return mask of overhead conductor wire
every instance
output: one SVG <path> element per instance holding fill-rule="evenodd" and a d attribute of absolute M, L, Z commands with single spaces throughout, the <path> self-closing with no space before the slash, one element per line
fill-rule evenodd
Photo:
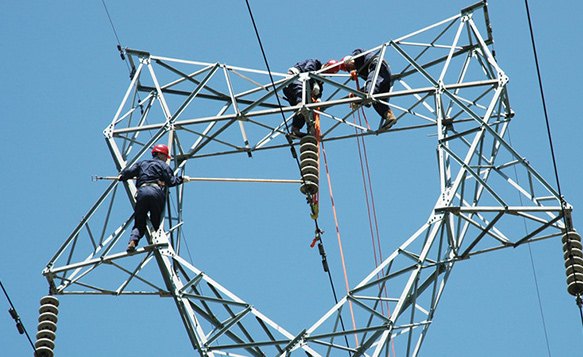
<path fill-rule="evenodd" d="M 2 289 L 11 307 L 9 310 L 9 312 L 13 319 L 15 320 L 17 328 L 20 334 L 26 334 L 26 338 L 27 337 L 29 342 L 33 349 L 33 350 L 37 350 L 36 349 L 18 314 L 17 313 L 15 308 L 10 298 L 1 281 L 0 282 L 0 286 Z"/>
<path fill-rule="evenodd" d="M 528 0 L 525 0 L 525 6 L 528 20 L 531 39 L 538 80 L 546 126 L 551 154 L 559 197 L 563 200 L 556 161 L 550 127 L 545 98 L 542 82 L 535 41 L 531 18 L 528 4 Z M 583 324 L 583 302 L 580 294 L 577 294 L 576 301 L 579 307 L 582 326 Z M 565 218 L 564 205 L 562 203 L 561 208 L 565 226 L 567 230 L 573 229 L 572 228 Z"/>
<path fill-rule="evenodd" d="M 117 42 L 117 48 L 120 53 L 121 59 L 125 61 L 129 71 L 131 72 L 131 69 L 129 63 L 127 62 L 121 46 L 120 40 L 119 38 L 113 22 L 111 18 L 110 14 L 104 0 L 102 0 L 102 2 L 111 26 L 115 37 Z"/>
<path fill-rule="evenodd" d="M 261 40 L 253 15 L 250 5 L 248 0 L 245 0 L 248 10 L 254 29 L 260 48 L 263 57 L 269 76 L 273 89 L 276 95 L 275 96 L 276 99 L 280 108 L 281 109 L 282 107 L 276 88 L 275 83 L 269 65 Z M 294 147 L 292 139 L 287 135 L 286 135 L 290 148 L 292 155 L 295 160 L 301 174 L 301 166 Z M 332 278 L 329 268 L 327 271 L 334 299 L 336 304 L 338 303 L 338 299 Z M 289 132 L 289 127 L 285 118 L 285 116 L 282 109 L 280 110 L 287 132 Z M 319 237 L 321 231 L 318 225 L 317 218 L 314 218 L 317 233 Z M 344 323 L 341 315 L 340 317 L 340 321 L 343 331 L 345 331 Z M 345 335 L 344 337 L 348 348 L 349 344 Z M 302 173 L 302 180 L 305 184 L 305 179 Z M 320 238 L 320 244 L 323 244 L 322 240 Z"/>

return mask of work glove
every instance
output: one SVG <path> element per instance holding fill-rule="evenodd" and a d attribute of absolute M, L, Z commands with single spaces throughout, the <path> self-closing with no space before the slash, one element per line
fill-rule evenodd
<path fill-rule="evenodd" d="M 313 86 L 312 91 L 313 96 L 317 98 L 320 97 L 321 89 L 320 85 L 316 82 L 315 82 Z"/>
<path fill-rule="evenodd" d="M 182 176 L 183 183 L 186 183 L 191 182 L 191 178 L 188 176 Z"/>

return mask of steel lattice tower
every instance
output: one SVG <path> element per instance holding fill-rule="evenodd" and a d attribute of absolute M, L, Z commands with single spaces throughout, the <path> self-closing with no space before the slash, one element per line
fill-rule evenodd
<path fill-rule="evenodd" d="M 144 51 L 124 50 L 133 68 L 131 83 L 114 117 L 103 133 L 115 164 L 119 171 L 137 162 L 158 142 L 168 143 L 173 155 L 172 167 L 179 175 L 191 161 L 205 157 L 245 153 L 249 155 L 262 150 L 287 150 L 286 128 L 281 112 L 287 121 L 299 110 L 309 118 L 319 114 L 323 142 L 371 135 L 387 135 L 376 128 L 360 126 L 348 121 L 354 111 L 348 104 L 364 105 L 388 99 L 399 121 L 389 132 L 428 129 L 435 130 L 439 170 L 440 192 L 426 222 L 374 270 L 316 322 L 295 336 L 181 257 L 179 253 L 183 201 L 188 189 L 180 185 L 176 190 L 176 207 L 168 209 L 161 232 L 147 232 L 148 245 L 131 254 L 126 253 L 124 236 L 133 223 L 133 216 L 120 223 L 119 206 L 130 200 L 134 205 L 136 188 L 133 182 L 112 182 L 52 258 L 43 272 L 53 294 L 156 295 L 173 297 L 193 347 L 202 356 L 232 355 L 241 356 L 337 356 L 349 350 L 352 357 L 388 355 L 389 343 L 394 339 L 401 340 L 402 355 L 417 356 L 455 262 L 478 254 L 562 235 L 571 228 L 571 207 L 504 138 L 513 115 L 507 92 L 507 77 L 491 52 L 492 34 L 485 2 L 467 8 L 455 16 L 369 50 L 390 63 L 395 81 L 391 92 L 374 95 L 357 92 L 348 75 L 316 72 L 293 75 L 274 73 L 274 87 L 267 72 L 216 63 L 207 63 L 156 56 Z M 327 84 L 322 102 L 280 107 L 276 97 L 294 79 L 306 83 L 313 77 Z M 509 228 L 527 220 L 528 232 L 520 236 L 506 233 Z M 356 328 L 340 329 L 339 319 L 350 320 L 349 303 L 354 311 Z M 142 274 L 151 266 L 160 270 L 162 280 Z M 344 344 L 345 336 L 358 340 L 357 347 Z M 138 282 L 142 290 L 128 289 Z M 309 97 L 309 87 L 304 85 L 305 97 Z"/>

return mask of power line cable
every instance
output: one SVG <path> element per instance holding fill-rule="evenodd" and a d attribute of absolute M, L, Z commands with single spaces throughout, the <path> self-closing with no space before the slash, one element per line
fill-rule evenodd
<path fill-rule="evenodd" d="M 562 199 L 561 189 L 558 175 L 558 171 L 555 157 L 553 143 L 551 133 L 544 92 L 542 82 L 535 41 L 531 19 L 530 13 L 528 5 L 528 0 L 525 0 L 525 3 L 528 20 L 531 39 L 538 80 L 543 109 L 544 114 L 551 153 L 557 187 L 558 193 Z"/>
<path fill-rule="evenodd" d="M 561 190 L 560 183 L 554 150 L 548 115 L 542 82 L 535 41 L 532 23 L 528 4 L 528 0 L 525 0 L 525 5 L 528 21 L 533 52 L 536 68 L 543 109 L 546 125 L 553 166 L 554 170 L 558 193 L 561 200 L 561 209 L 566 231 L 572 230 L 571 223 L 566 221 L 565 204 Z M 577 294 L 576 298 L 576 302 L 579 308 L 582 325 L 583 325 L 583 302 L 580 294 Z M 576 280 L 576 275 L 574 275 L 574 276 Z"/>
<path fill-rule="evenodd" d="M 269 76 L 277 102 L 280 108 L 280 112 L 282 116 L 284 124 L 288 133 L 290 132 L 288 124 L 285 118 L 280 100 L 277 94 L 275 83 L 262 43 L 250 5 L 248 0 L 245 0 L 247 7 L 261 51 Z M 302 172 L 300 162 L 294 147 L 293 142 L 290 136 L 286 135 L 292 155 L 296 162 L 297 166 L 300 171 L 301 177 L 304 184 L 307 183 Z M 325 269 L 328 274 L 335 302 L 338 303 L 337 297 L 330 270 L 329 269 Z M 321 231 L 318 225 L 317 218 L 314 218 L 316 232 L 322 245 L 322 240 L 320 236 Z M 340 320 L 343 331 L 345 331 L 344 324 L 342 317 L 340 315 Z M 308 202 L 312 201 L 309 194 L 306 195 Z M 349 345 L 347 339 L 345 335 L 345 340 L 348 347 Z M 348 355 L 351 355 L 350 350 Z M 322 246 L 322 250 L 324 250 L 323 245 Z M 311 202 L 310 205 L 312 207 Z"/>
<path fill-rule="evenodd" d="M 528 244 L 529 252 L 535 287 L 535 291 L 536 290 L 539 308 L 545 340 L 549 357 L 551 356 L 550 345 L 549 341 L 544 313 L 538 280 L 536 272 L 534 257 L 532 252 L 532 248 L 530 244 Z M 520 180 L 518 176 L 518 172 L 516 166 L 514 166 L 514 171 L 515 179 L 518 185 L 520 185 Z M 524 228 L 525 234 L 527 234 L 528 230 L 526 219 L 525 217 L 522 217 Z M 518 198 L 521 206 L 523 205 L 522 195 L 517 191 Z M 512 141 L 509 128 L 508 133 L 509 144 L 512 146 Z"/>
<path fill-rule="evenodd" d="M 117 43 L 116 47 L 118 50 L 121 58 L 125 63 L 129 73 L 130 79 L 132 79 L 135 74 L 135 68 L 130 64 L 129 60 L 125 55 L 118 35 L 114 24 L 107 7 L 105 0 L 102 0 L 102 3 L 109 21 L 113 31 Z M 138 103 L 140 107 L 141 114 L 143 114 L 143 108 L 141 104 L 140 105 L 141 99 L 138 92 L 136 92 Z"/>
<path fill-rule="evenodd" d="M 35 350 L 35 347 L 18 314 L 8 294 L 1 281 L 0 282 L 0 286 L 2 289 L 11 307 L 9 310 L 11 317 L 15 320 L 17 329 L 20 334 L 26 334 L 26 336 L 33 350 Z"/>
<path fill-rule="evenodd" d="M 111 26 L 115 37 L 117 42 L 117 48 L 120 53 L 120 55 L 121 59 L 125 62 L 127 66 L 129 71 L 131 72 L 131 69 L 129 64 L 127 61 L 123 52 L 119 37 L 117 33 L 116 29 L 109 12 L 105 2 L 105 0 L 102 0 L 102 2 Z"/>
<path fill-rule="evenodd" d="M 262 43 L 256 24 L 254 18 L 250 5 L 248 0 L 246 0 L 246 3 L 248 10 L 254 29 L 263 58 L 268 72 L 273 89 L 276 95 L 275 96 L 279 106 L 282 107 L 281 103 L 276 90 L 274 80 L 272 74 Z M 287 131 L 289 132 L 289 127 L 286 120 L 285 121 L 285 116 L 281 110 L 280 111 Z M 291 143 L 291 138 L 290 141 Z"/>

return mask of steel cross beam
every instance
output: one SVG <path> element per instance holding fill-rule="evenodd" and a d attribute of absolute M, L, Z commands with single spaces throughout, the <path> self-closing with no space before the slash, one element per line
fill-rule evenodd
<path fill-rule="evenodd" d="M 348 74 L 328 74 L 320 71 L 295 75 L 272 72 L 275 83 L 271 83 L 267 72 L 217 63 L 209 63 L 156 56 L 144 51 L 125 49 L 132 68 L 131 82 L 110 124 L 104 131 L 106 142 L 118 171 L 139 161 L 156 143 L 163 141 L 171 148 L 175 173 L 182 173 L 191 159 L 288 149 L 287 126 L 295 112 L 302 112 L 309 119 L 319 113 L 323 141 L 343 140 L 366 135 L 384 135 L 379 125 L 365 126 L 351 121 L 352 114 L 366 104 L 376 101 L 389 102 L 399 121 L 388 133 L 423 129 L 436 131 L 440 192 L 425 224 L 324 315 L 310 327 L 294 336 L 180 256 L 183 203 L 188 189 L 180 185 L 175 194 L 176 208 L 169 207 L 161 230 L 154 233 L 150 224 L 147 235 L 148 245 L 131 254 L 125 253 L 125 241 L 119 242 L 133 222 L 124 195 L 118 195 L 119 182 L 113 181 L 54 255 L 43 272 L 53 294 L 157 295 L 174 299 L 192 345 L 203 356 L 227 355 L 247 356 L 336 355 L 349 352 L 352 356 L 387 356 L 390 342 L 399 338 L 398 355 L 417 356 L 455 262 L 471 256 L 556 236 L 571 228 L 570 205 L 504 140 L 512 115 L 506 87 L 508 80 L 489 49 L 493 41 L 485 2 L 480 2 L 445 20 L 368 50 L 391 63 L 394 85 L 389 93 L 358 93 Z M 326 86 L 321 101 L 287 106 L 281 90 L 296 79 L 306 83 L 311 79 L 319 80 Z M 528 222 L 528 231 L 518 237 L 511 228 L 519 220 Z M 135 187 L 132 181 L 122 184 L 128 199 L 134 204 Z M 348 331 L 340 328 L 339 320 L 350 320 L 349 311 L 354 313 L 354 325 Z M 309 86 L 305 84 L 303 98 L 309 98 Z M 358 342 L 350 346 L 346 337 Z"/>

